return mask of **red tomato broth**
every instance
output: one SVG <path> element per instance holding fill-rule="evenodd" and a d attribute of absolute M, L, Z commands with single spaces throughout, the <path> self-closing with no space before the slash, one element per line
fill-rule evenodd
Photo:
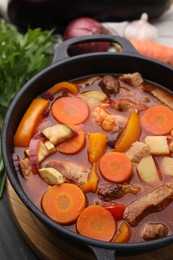
<path fill-rule="evenodd" d="M 59 152 L 51 155 L 42 162 L 40 163 L 40 167 L 44 167 L 49 161 L 57 160 L 63 162 L 73 161 L 86 167 L 91 168 L 91 165 L 88 160 L 88 150 L 87 152 L 88 144 L 88 136 L 90 132 L 102 132 L 108 134 L 108 133 L 95 123 L 92 117 L 92 112 L 95 107 L 90 107 L 90 113 L 88 118 L 83 124 L 82 128 L 86 133 L 86 143 L 84 147 L 81 151 L 76 154 L 72 155 L 63 154 Z M 173 234 L 173 226 L 172 215 L 170 214 L 171 210 L 173 213 L 173 202 L 167 208 L 160 212 L 150 214 L 140 221 L 137 227 L 130 227 L 132 231 L 132 235 L 129 242 L 136 242 L 141 241 L 141 234 L 144 224 L 148 222 L 163 223 L 167 226 L 169 230 L 169 234 Z M 38 208 L 42 209 L 40 202 L 44 193 L 48 189 L 49 185 L 42 181 L 38 175 L 33 175 L 32 178 L 26 181 L 19 175 L 19 179 L 23 188 L 28 196 L 31 200 Z M 130 194 L 130 193 L 119 199 L 113 200 L 115 202 L 119 204 L 123 204 L 128 205 L 138 198 L 150 192 L 165 183 L 171 180 L 171 178 L 162 174 L 161 182 L 153 186 L 144 183 L 140 181 L 135 165 L 133 165 L 133 175 L 129 182 L 133 184 L 142 184 L 142 192 L 136 195 Z M 134 98 L 127 95 L 131 92 L 135 94 L 140 102 L 150 107 L 154 105 L 160 104 L 160 102 L 148 93 L 144 93 L 140 88 L 135 88 L 123 82 L 121 82 L 120 86 L 128 90 L 127 94 L 121 91 L 115 96 L 110 97 L 114 99 L 127 98 L 134 101 Z M 87 204 L 90 205 L 100 203 L 99 205 L 105 204 L 105 201 L 99 201 L 97 195 L 89 192 L 85 194 L 87 200 Z M 91 86 L 81 87 L 80 89 L 80 93 L 85 91 L 96 90 L 100 91 L 99 85 L 95 83 Z M 19 157 L 21 160 L 24 156 L 24 148 L 14 147 L 14 151 Z M 109 182 L 105 179 L 104 179 L 99 169 L 99 164 L 98 166 L 99 185 Z M 64 91 L 55 95 L 54 100 L 61 96 L 74 96 L 66 91 Z M 52 116 L 50 112 L 49 115 L 43 120 L 49 120 L 53 124 L 58 123 Z M 151 135 L 143 129 L 140 137 L 140 141 L 144 141 L 145 135 Z M 74 222 L 74 224 L 63 226 L 66 228 L 76 232 L 76 227 Z M 143 96 L 149 98 L 150 102 L 141 101 Z M 152 156 L 155 158 L 159 165 L 160 160 L 160 156 Z M 107 111 L 115 113 L 115 109 L 111 108 L 108 108 Z M 114 150 L 107 146 L 105 153 Z M 128 117 L 130 113 L 129 112 L 123 112 L 123 116 Z M 116 111 L 116 115 L 122 115 L 122 112 Z M 116 223 L 118 227 L 122 222 L 121 220 Z M 140 110 L 139 114 L 141 117 L 144 112 Z M 169 217 L 166 221 L 165 216 Z M 80 81 L 75 81 L 76 84 Z M 105 101 L 106 104 L 110 101 Z M 144 84 L 150 84 L 149 82 Z"/>

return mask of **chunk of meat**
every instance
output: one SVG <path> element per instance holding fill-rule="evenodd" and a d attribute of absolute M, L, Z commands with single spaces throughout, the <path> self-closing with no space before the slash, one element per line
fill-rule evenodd
<path fill-rule="evenodd" d="M 161 211 L 167 207 L 173 200 L 173 188 L 169 187 L 166 185 L 162 185 L 162 186 L 157 189 L 156 189 L 150 193 L 143 196 L 126 207 L 123 217 L 131 226 L 135 226 L 146 216 L 154 212 L 158 212 Z"/>
<path fill-rule="evenodd" d="M 21 173 L 23 177 L 25 180 L 29 179 L 29 178 L 32 173 L 33 175 L 32 170 L 31 164 L 29 158 L 25 157 L 27 158 L 25 158 L 21 160 L 19 160 L 19 167 L 21 171 Z"/>
<path fill-rule="evenodd" d="M 70 182 L 76 183 L 78 186 L 82 186 L 83 184 L 87 182 L 90 169 L 87 168 L 78 164 L 71 162 L 63 162 L 51 161 L 45 165 L 47 166 L 45 167 L 50 167 L 54 168 L 58 171 Z"/>
<path fill-rule="evenodd" d="M 92 115 L 93 115 L 93 118 L 97 125 L 98 125 L 104 130 L 109 132 L 110 131 L 115 131 L 119 129 L 120 128 L 116 125 L 115 116 L 108 113 L 105 109 L 109 107 L 109 104 L 107 104 L 103 103 L 96 107 L 95 108 Z"/>
<path fill-rule="evenodd" d="M 119 85 L 118 80 L 114 77 L 110 75 L 105 75 L 99 83 L 99 85 L 103 91 L 107 96 L 110 96 L 111 94 L 115 94 L 119 92 Z"/>
<path fill-rule="evenodd" d="M 153 85 L 153 87 L 150 85 L 149 84 L 145 83 L 142 88 L 143 91 L 148 93 L 150 94 L 158 100 L 164 105 L 168 106 L 169 108 L 173 109 L 173 94 L 166 91 L 160 88 L 159 90 L 159 88 L 155 88 Z"/>
<path fill-rule="evenodd" d="M 98 186 L 97 193 L 98 197 L 102 200 L 107 201 L 111 201 L 115 199 L 118 199 L 129 193 L 136 194 L 140 192 L 141 191 L 141 187 L 139 185 L 133 184 L 112 184 L 108 183 L 106 184 L 102 184 Z"/>
<path fill-rule="evenodd" d="M 150 240 L 166 237 L 168 234 L 168 229 L 164 224 L 160 223 L 148 223 L 150 224 L 146 224 L 143 231 L 143 239 L 146 240 Z"/>
<path fill-rule="evenodd" d="M 120 80 L 126 83 L 132 85 L 130 86 L 136 87 L 140 86 L 143 82 L 143 79 L 140 73 L 136 72 L 134 73 L 132 73 L 124 74 L 120 76 L 119 77 Z"/>
<path fill-rule="evenodd" d="M 119 111 L 123 112 L 136 110 L 138 111 L 142 110 L 146 110 L 148 107 L 145 105 L 138 103 L 136 103 L 128 99 L 120 99 L 116 101 L 115 100 L 115 104 L 114 108 Z"/>
<path fill-rule="evenodd" d="M 137 141 L 133 143 L 131 147 L 130 147 L 126 153 L 126 154 L 133 163 L 139 163 L 141 159 L 150 155 L 150 150 L 148 145 L 142 142 Z"/>

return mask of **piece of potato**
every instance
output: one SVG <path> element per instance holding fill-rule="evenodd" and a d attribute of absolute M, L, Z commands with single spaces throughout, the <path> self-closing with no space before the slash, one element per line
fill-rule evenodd
<path fill-rule="evenodd" d="M 81 94 L 81 97 L 91 105 L 97 105 L 99 103 L 103 102 L 109 98 L 106 95 L 100 91 L 87 91 L 89 92 L 85 92 Z"/>
<path fill-rule="evenodd" d="M 163 174 L 168 175 L 172 177 L 173 177 L 173 158 L 165 156 L 166 157 L 163 157 L 160 163 L 160 169 Z"/>
<path fill-rule="evenodd" d="M 50 141 L 46 141 L 46 142 L 40 144 L 38 152 L 38 161 L 40 162 L 42 161 L 50 155 L 56 152 L 56 148 L 55 147 Z"/>
<path fill-rule="evenodd" d="M 56 149 L 54 145 L 49 141 L 44 141 L 46 142 L 40 142 L 38 152 L 37 150 L 38 154 L 38 162 L 41 162 L 50 155 L 56 152 Z M 27 149 L 26 151 L 25 149 L 25 153 L 29 158 L 29 149 Z"/>
<path fill-rule="evenodd" d="M 151 154 L 156 155 L 168 155 L 170 153 L 168 144 L 167 139 L 167 137 L 165 136 L 146 136 L 145 141 L 145 142 L 149 147 Z"/>
<path fill-rule="evenodd" d="M 42 130 L 42 134 L 52 143 L 56 146 L 57 145 L 74 136 L 77 133 L 74 130 L 67 126 L 63 124 L 56 124 L 52 126 L 50 126 Z"/>
<path fill-rule="evenodd" d="M 66 179 L 64 177 L 60 172 L 53 168 L 42 168 L 38 170 L 40 171 L 39 172 L 40 176 L 43 180 L 44 181 L 49 185 L 52 185 L 64 183 Z"/>
<path fill-rule="evenodd" d="M 146 156 L 148 157 L 144 157 L 139 163 L 137 167 L 137 169 L 140 179 L 144 182 L 150 184 L 154 184 L 160 182 L 160 178 L 159 173 L 156 166 L 154 161 L 152 157 L 153 156 Z"/>

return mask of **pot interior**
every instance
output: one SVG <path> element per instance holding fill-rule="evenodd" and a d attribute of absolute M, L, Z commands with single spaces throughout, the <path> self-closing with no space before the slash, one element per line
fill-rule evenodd
<path fill-rule="evenodd" d="M 24 203 L 35 216 L 49 228 L 55 232 L 59 233 L 69 239 L 74 238 L 74 241 L 82 243 L 101 247 L 109 249 L 113 248 L 122 253 L 125 248 L 126 250 L 125 254 L 130 253 L 143 252 L 163 246 L 172 242 L 173 238 L 172 236 L 156 241 L 142 243 L 122 244 L 119 245 L 95 240 L 83 237 L 73 233 L 56 224 L 41 213 L 32 203 L 27 197 L 21 186 L 14 168 L 12 155 L 13 153 L 13 137 L 19 123 L 26 109 L 32 100 L 34 98 L 43 92 L 51 86 L 58 82 L 77 79 L 83 77 L 101 74 L 120 74 L 138 72 L 142 75 L 144 79 L 155 83 L 171 91 L 173 74 L 173 68 L 163 64 L 141 56 L 139 55 L 104 53 L 105 54 L 100 53 L 98 54 L 90 54 L 73 57 L 67 60 L 62 61 L 55 64 L 46 69 L 37 75 L 26 84 L 17 95 L 13 101 L 7 113 L 4 123 L 2 133 L 2 149 L 5 167 L 8 177 L 14 189 Z"/>

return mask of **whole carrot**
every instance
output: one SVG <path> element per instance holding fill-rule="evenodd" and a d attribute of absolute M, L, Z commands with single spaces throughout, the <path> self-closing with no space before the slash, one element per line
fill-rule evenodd
<path fill-rule="evenodd" d="M 166 63 L 172 66 L 173 66 L 173 48 L 168 46 L 163 45 L 156 42 L 149 41 L 147 40 L 131 39 L 130 41 L 139 53 L 150 58 L 152 58 Z"/>

